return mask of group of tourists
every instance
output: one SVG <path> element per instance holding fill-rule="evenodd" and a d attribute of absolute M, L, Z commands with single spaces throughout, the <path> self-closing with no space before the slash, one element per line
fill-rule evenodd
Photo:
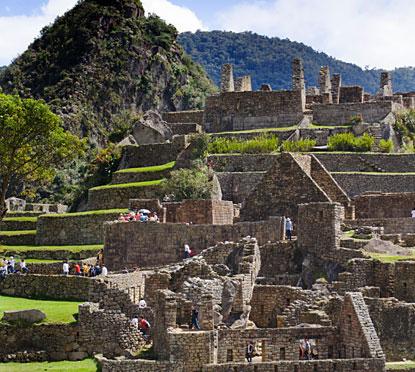
<path fill-rule="evenodd" d="M 316 347 L 312 344 L 308 338 L 304 338 L 304 339 L 300 341 L 299 350 L 299 356 L 300 360 L 311 360 L 318 359 L 318 353 Z"/>
<path fill-rule="evenodd" d="M 146 209 L 140 209 L 138 210 L 130 210 L 128 213 L 120 214 L 117 221 L 120 222 L 130 222 L 134 221 L 147 222 L 160 222 L 158 216 L 156 212 L 151 212 L 150 210 Z"/>
<path fill-rule="evenodd" d="M 25 259 L 22 258 L 18 264 L 16 264 L 16 261 L 13 256 L 10 256 L 9 259 L 3 258 L 0 259 L 0 279 L 5 279 L 6 275 L 20 273 L 26 274 L 29 273 L 29 269 L 27 267 Z"/>
<path fill-rule="evenodd" d="M 148 341 L 150 337 L 150 331 L 151 327 L 150 322 L 141 315 L 141 316 L 134 315 L 131 321 L 132 326 L 140 332 L 142 336 L 145 341 Z"/>
<path fill-rule="evenodd" d="M 108 275 L 108 269 L 104 266 L 100 266 L 98 260 L 95 265 L 84 263 L 78 263 L 72 264 L 72 268 L 66 259 L 62 265 L 63 275 L 67 276 L 71 274 L 78 276 L 90 277 L 94 277 L 100 275 L 104 276 Z"/>

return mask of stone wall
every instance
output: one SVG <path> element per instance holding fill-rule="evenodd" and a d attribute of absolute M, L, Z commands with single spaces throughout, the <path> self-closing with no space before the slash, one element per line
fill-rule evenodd
<path fill-rule="evenodd" d="M 410 217 L 412 209 L 415 207 L 415 192 L 406 192 L 402 193 L 387 193 L 365 194 L 357 196 L 354 200 L 355 210 L 355 215 L 357 219 L 378 218 L 401 218 Z"/>
<path fill-rule="evenodd" d="M 103 223 L 106 221 L 111 221 L 118 218 L 119 213 L 105 213 L 107 214 L 87 215 L 78 215 L 72 216 L 68 214 L 54 217 L 45 215 L 38 218 L 37 225 L 36 245 L 44 245 L 48 246 L 61 245 L 72 245 L 99 244 L 103 243 Z"/>
<path fill-rule="evenodd" d="M 240 155 L 237 154 L 233 155 L 210 155 L 208 159 L 209 163 L 210 161 L 215 172 L 264 172 L 268 170 L 274 163 L 279 157 L 279 155 L 263 154 L 242 154 Z"/>
<path fill-rule="evenodd" d="M 171 130 L 174 136 L 175 135 L 185 135 L 195 133 L 201 133 L 202 131 L 202 126 L 196 123 L 170 123 L 172 124 L 167 124 L 168 126 Z"/>
<path fill-rule="evenodd" d="M 380 173 L 374 174 L 360 173 L 362 174 L 354 173 L 332 173 L 333 177 L 341 187 L 351 198 L 361 194 L 371 192 L 395 193 L 408 192 L 415 192 L 415 174 L 384 174 Z"/>
<path fill-rule="evenodd" d="M 171 123 L 196 123 L 202 126 L 203 124 L 203 117 L 204 111 L 202 110 L 191 110 L 187 111 L 165 112 L 162 115 L 163 120 L 170 124 Z"/>
<path fill-rule="evenodd" d="M 227 241 L 239 241 L 242 237 L 249 236 L 255 237 L 260 245 L 270 241 L 276 241 L 282 239 L 282 218 L 275 218 L 267 221 L 244 223 L 239 223 L 231 225 L 197 225 L 175 224 L 168 223 L 164 224 L 149 223 L 145 224 L 139 222 L 121 223 L 114 222 L 105 224 L 105 242 L 104 255 L 107 266 L 112 270 L 121 269 L 125 267 L 139 267 L 158 266 L 179 261 L 183 258 L 184 246 L 186 242 L 190 245 L 191 249 L 198 253 L 202 250 L 214 245 L 218 242 Z"/>
<path fill-rule="evenodd" d="M 415 232 L 415 218 L 384 218 L 382 219 L 363 219 L 347 220 L 346 222 L 349 227 L 354 228 L 362 226 L 384 227 L 384 234 L 409 234 Z"/>
<path fill-rule="evenodd" d="M 382 120 L 391 112 L 395 111 L 395 104 L 391 102 L 368 102 L 366 103 L 347 103 L 336 105 L 328 104 L 330 105 L 320 104 L 313 105 L 313 122 L 322 125 L 342 125 L 350 123 L 351 117 L 361 115 L 364 121 L 371 123 L 378 122 Z"/>
<path fill-rule="evenodd" d="M 223 172 L 219 173 L 216 173 L 219 183 L 221 187 L 222 194 L 222 198 L 225 200 L 231 201 L 235 203 L 241 203 L 248 198 L 253 189 L 259 184 L 263 177 L 265 173 L 263 172 Z"/>
<path fill-rule="evenodd" d="M 208 132 L 219 132 L 226 131 L 291 126 L 300 122 L 303 117 L 302 96 L 300 91 L 282 91 L 264 92 L 261 91 L 257 92 L 239 92 L 223 93 L 219 95 L 208 97 L 206 101 L 205 116 L 205 130 Z"/>
<path fill-rule="evenodd" d="M 340 87 L 340 89 L 339 104 L 352 103 L 363 103 L 363 98 L 364 92 L 362 87 L 358 86 L 352 86 L 348 87 L 344 86 L 345 87 Z"/>

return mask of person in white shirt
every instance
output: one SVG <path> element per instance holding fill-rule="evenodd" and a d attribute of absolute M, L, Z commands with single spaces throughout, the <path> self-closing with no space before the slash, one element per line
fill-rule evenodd
<path fill-rule="evenodd" d="M 185 259 L 190 258 L 191 254 L 191 250 L 189 245 L 186 243 L 185 242 L 184 249 L 184 257 Z"/>
<path fill-rule="evenodd" d="M 131 320 L 131 325 L 132 325 L 136 328 L 138 329 L 139 321 L 137 316 L 135 315 Z"/>
<path fill-rule="evenodd" d="M 139 302 L 139 308 L 146 308 L 147 306 L 146 302 L 142 297 Z"/>
<path fill-rule="evenodd" d="M 29 270 L 26 265 L 26 263 L 24 259 L 21 259 L 21 262 L 19 263 L 21 272 L 26 274 L 30 271 Z"/>
<path fill-rule="evenodd" d="M 63 275 L 69 275 L 69 265 L 67 261 L 66 260 L 63 264 Z"/>
<path fill-rule="evenodd" d="M 414 207 L 411 212 L 411 217 L 414 218 L 415 218 L 415 207 Z"/>
<path fill-rule="evenodd" d="M 108 271 L 106 267 L 104 265 L 102 268 L 101 275 L 106 276 L 108 275 Z"/>

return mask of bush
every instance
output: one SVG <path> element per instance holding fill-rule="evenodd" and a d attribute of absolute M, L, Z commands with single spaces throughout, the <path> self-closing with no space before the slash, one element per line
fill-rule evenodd
<path fill-rule="evenodd" d="M 354 136 L 352 133 L 340 133 L 329 137 L 328 142 L 328 149 L 331 151 L 346 151 L 365 152 L 370 151 L 374 143 L 374 138 L 366 133 L 363 136 L 359 137 Z"/>
<path fill-rule="evenodd" d="M 180 169 L 171 172 L 170 178 L 161 183 L 161 187 L 164 194 L 171 201 L 181 201 L 185 199 L 211 199 L 212 183 L 208 176 L 208 167 L 202 166 L 204 167 L 189 169 Z"/>
<path fill-rule="evenodd" d="M 415 140 L 415 110 L 411 109 L 413 110 L 409 110 L 399 113 L 397 116 L 394 128 L 402 138 L 403 139 Z"/>
<path fill-rule="evenodd" d="M 350 124 L 353 125 L 361 124 L 363 121 L 363 119 L 361 114 L 359 114 L 357 115 L 351 116 L 350 119 Z"/>
<path fill-rule="evenodd" d="M 216 138 L 211 141 L 208 146 L 208 152 L 214 154 L 237 153 L 246 153 L 250 154 L 263 153 L 268 153 L 276 151 L 279 143 L 278 138 L 274 135 L 261 135 L 251 139 L 243 140 L 235 138 L 230 138 L 222 137 Z"/>
<path fill-rule="evenodd" d="M 390 153 L 393 151 L 394 147 L 392 140 L 386 140 L 382 139 L 381 141 L 380 139 L 379 145 L 380 151 L 383 153 Z"/>
<path fill-rule="evenodd" d="M 312 139 L 300 139 L 302 140 L 294 141 L 290 141 L 288 140 L 283 142 L 282 147 L 283 151 L 290 152 L 307 152 L 311 151 L 314 146 L 316 145 L 316 141 Z"/>

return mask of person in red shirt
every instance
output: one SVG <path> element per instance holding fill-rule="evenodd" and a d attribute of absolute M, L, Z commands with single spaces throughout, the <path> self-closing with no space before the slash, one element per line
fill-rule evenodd
<path fill-rule="evenodd" d="M 140 316 L 139 327 L 140 331 L 142 334 L 144 339 L 146 340 L 149 338 L 150 324 L 143 316 Z"/>
<path fill-rule="evenodd" d="M 79 264 L 77 262 L 74 266 L 75 275 L 80 276 L 81 274 L 81 269 Z"/>

